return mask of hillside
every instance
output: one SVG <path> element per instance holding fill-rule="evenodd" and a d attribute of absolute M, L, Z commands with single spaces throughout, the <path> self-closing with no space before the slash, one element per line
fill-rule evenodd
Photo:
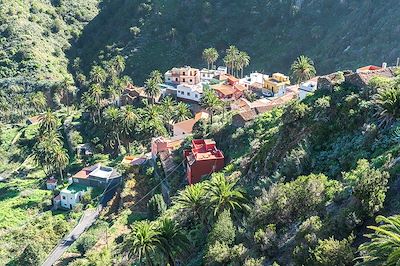
<path fill-rule="evenodd" d="M 248 1 L 230 1 L 226 0 L 210 1 L 138 1 L 118 0 L 114 1 L 103 1 L 99 15 L 89 23 L 76 45 L 72 47 L 72 56 L 80 56 L 87 71 L 94 61 L 100 61 L 109 54 L 121 53 L 127 57 L 127 68 L 126 73 L 139 83 L 143 82 L 147 74 L 154 69 L 167 70 L 173 66 L 189 64 L 196 66 L 205 66 L 201 59 L 202 49 L 212 46 L 217 48 L 221 53 L 231 44 L 237 45 L 239 49 L 247 51 L 251 57 L 251 66 L 246 70 L 254 70 L 270 72 L 277 71 L 288 72 L 289 66 L 298 55 L 305 54 L 315 60 L 318 73 L 329 73 L 339 69 L 353 69 L 359 65 L 372 64 L 380 64 L 385 61 L 393 64 L 400 55 L 397 36 L 400 32 L 397 4 L 396 0 L 382 1 L 330 0 L 322 1 L 301 0 L 267 1 L 254 0 Z"/>

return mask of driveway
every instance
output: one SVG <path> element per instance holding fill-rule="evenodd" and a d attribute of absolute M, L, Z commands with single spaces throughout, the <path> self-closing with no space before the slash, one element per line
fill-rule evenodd
<path fill-rule="evenodd" d="M 118 188 L 114 186 L 114 188 L 107 191 L 102 198 L 99 205 L 96 209 L 89 209 L 85 211 L 79 222 L 71 232 L 58 243 L 58 244 L 42 265 L 43 266 L 52 266 L 61 258 L 64 253 L 81 235 L 84 232 L 91 226 L 92 226 L 97 219 L 102 209 L 113 196 Z"/>

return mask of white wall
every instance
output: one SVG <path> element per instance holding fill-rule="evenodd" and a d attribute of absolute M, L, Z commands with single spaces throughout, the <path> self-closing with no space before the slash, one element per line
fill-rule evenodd
<path fill-rule="evenodd" d="M 80 196 L 81 198 L 83 194 L 82 192 L 78 192 L 75 194 L 73 194 L 68 191 L 63 190 L 60 192 L 61 200 L 61 206 L 68 209 L 71 209 L 71 205 L 73 209 L 73 207 L 80 202 Z"/>
<path fill-rule="evenodd" d="M 193 90 L 192 87 L 185 84 L 182 84 L 177 86 L 177 96 L 178 98 L 185 99 L 193 101 L 198 102 L 201 100 L 202 93 L 199 91 L 202 91 L 202 89 L 198 90 Z M 200 89 L 202 85 L 201 84 L 199 85 L 193 85 Z"/>
<path fill-rule="evenodd" d="M 313 93 L 317 88 L 317 83 L 315 82 L 306 82 L 300 85 L 299 94 L 299 99 L 300 101 L 306 98 L 308 95 Z"/>

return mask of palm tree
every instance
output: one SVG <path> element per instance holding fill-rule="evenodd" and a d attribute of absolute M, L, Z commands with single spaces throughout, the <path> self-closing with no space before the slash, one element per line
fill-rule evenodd
<path fill-rule="evenodd" d="M 301 83 L 306 81 L 316 76 L 316 70 L 314 66 L 314 62 L 308 57 L 301 55 L 294 62 L 291 66 L 292 75 L 295 79 L 297 83 Z"/>
<path fill-rule="evenodd" d="M 368 238 L 372 241 L 362 244 L 359 248 L 361 255 L 360 259 L 364 260 L 357 265 L 400 265 L 400 215 L 390 217 L 378 216 L 376 218 L 376 222 L 382 225 L 376 226 L 368 226 L 368 228 L 374 231 L 374 233 L 365 235 Z"/>
<path fill-rule="evenodd" d="M 207 225 L 206 211 L 207 199 L 206 201 L 207 193 L 205 184 L 204 182 L 188 186 L 183 190 L 180 191 L 174 202 L 178 207 L 181 210 L 196 219 L 196 218 L 200 221 L 205 225 Z"/>
<path fill-rule="evenodd" d="M 243 69 L 249 65 L 250 63 L 250 57 L 246 52 L 240 51 L 242 52 L 239 52 L 237 60 L 238 69 L 241 71 L 241 78 L 243 78 Z"/>
<path fill-rule="evenodd" d="M 161 74 L 159 71 L 155 70 L 156 71 L 152 71 L 145 83 L 145 91 L 146 95 L 150 97 L 151 99 L 152 104 L 154 104 L 155 100 L 156 97 L 160 95 L 161 91 L 159 84 L 162 82 Z"/>
<path fill-rule="evenodd" d="M 176 106 L 175 110 L 174 119 L 175 122 L 180 122 L 189 119 L 191 115 L 191 113 L 189 109 L 188 105 L 182 102 L 179 102 Z"/>
<path fill-rule="evenodd" d="M 214 90 L 206 88 L 203 93 L 203 95 L 201 99 L 200 105 L 206 109 L 210 114 L 210 119 L 211 125 L 213 122 L 213 116 L 214 112 L 218 109 L 220 105 L 220 101 L 221 101 L 217 95 Z"/>
<path fill-rule="evenodd" d="M 173 258 L 174 253 L 183 253 L 187 249 L 190 244 L 189 240 L 176 223 L 176 222 L 168 218 L 164 218 L 159 221 L 158 229 L 160 233 L 159 237 L 160 241 L 160 248 L 162 252 L 167 259 L 170 266 L 175 266 L 175 262 Z"/>
<path fill-rule="evenodd" d="M 210 69 L 210 64 L 213 69 L 213 65 L 216 60 L 217 62 L 217 60 L 219 56 L 218 51 L 214 48 L 208 48 L 204 50 L 202 55 L 204 60 L 206 61 L 208 65 L 208 69 Z"/>
<path fill-rule="evenodd" d="M 233 76 L 235 70 L 239 51 L 235 46 L 231 45 L 226 51 L 226 55 L 224 59 L 224 62 L 228 69 L 228 73 L 232 74 Z"/>
<path fill-rule="evenodd" d="M 43 133 L 53 131 L 57 128 L 59 121 L 56 115 L 49 109 L 48 109 L 45 114 L 42 115 L 40 119 L 39 131 L 43 134 Z"/>
<path fill-rule="evenodd" d="M 157 250 L 160 245 L 160 240 L 159 238 L 160 234 L 155 224 L 146 220 L 147 221 L 143 221 L 135 222 L 132 229 L 132 232 L 127 242 L 127 246 L 126 246 L 129 250 L 128 254 L 130 258 L 134 255 L 138 257 L 141 266 L 143 264 L 143 259 L 146 258 L 146 264 L 151 266 L 154 265 L 152 258 L 152 254 L 154 254 Z"/>
<path fill-rule="evenodd" d="M 104 93 L 103 88 L 98 84 L 93 84 L 90 89 L 89 92 L 91 96 L 95 99 L 97 106 L 96 110 L 97 108 L 98 118 L 100 122 L 101 120 L 101 116 L 100 112 L 101 108 L 101 100 Z"/>
<path fill-rule="evenodd" d="M 147 101 L 143 101 L 145 106 L 139 111 L 141 111 L 143 120 L 147 122 L 142 124 L 149 131 L 148 133 L 152 136 L 164 136 L 168 134 L 163 122 L 162 119 L 160 107 L 159 105 L 150 104 L 149 105 Z"/>
<path fill-rule="evenodd" d="M 379 126 L 386 126 L 391 125 L 393 121 L 400 118 L 400 82 L 389 87 L 378 90 L 378 94 L 376 94 L 375 99 L 375 103 L 377 107 L 377 111 L 376 115 L 378 116 L 380 121 Z"/>
<path fill-rule="evenodd" d="M 37 92 L 32 96 L 30 101 L 32 105 L 35 110 L 40 111 L 41 111 L 46 108 L 47 104 L 47 100 L 46 97 L 43 92 L 39 91 L 40 92 Z"/>
<path fill-rule="evenodd" d="M 236 209 L 243 209 L 247 207 L 246 202 L 246 198 L 244 190 L 241 188 L 236 186 L 238 180 L 230 182 L 225 178 L 224 174 L 218 173 L 220 174 L 214 174 L 211 180 L 207 185 L 207 189 L 209 194 L 210 200 L 210 204 L 214 210 L 214 216 L 216 216 L 224 210 L 228 210 L 232 211 Z"/>
<path fill-rule="evenodd" d="M 130 152 L 130 143 L 129 139 L 130 135 L 133 130 L 134 126 L 137 122 L 138 120 L 138 116 L 135 112 L 132 106 L 127 106 L 122 109 L 122 113 L 120 117 L 120 122 L 121 130 L 125 138 L 126 142 L 126 148 L 129 155 Z"/>
<path fill-rule="evenodd" d="M 171 126 L 170 126 L 173 121 L 175 110 L 174 111 L 176 103 L 175 102 L 170 96 L 168 96 L 164 98 L 161 104 L 162 114 L 164 121 L 164 123 L 169 133 L 171 133 Z"/>
<path fill-rule="evenodd" d="M 116 146 L 115 144 L 113 145 L 116 151 L 117 150 L 119 149 L 121 143 L 120 138 L 121 125 L 120 124 L 120 110 L 113 106 L 111 106 L 106 109 L 105 108 L 104 115 L 105 123 L 110 133 L 112 138 L 110 143 L 115 143 L 116 140 Z"/>
<path fill-rule="evenodd" d="M 117 76 L 125 70 L 125 66 L 126 66 L 124 57 L 120 55 L 118 55 L 111 60 L 111 64 L 112 68 L 116 75 Z"/>
<path fill-rule="evenodd" d="M 69 162 L 69 157 L 67 152 L 66 149 L 62 148 L 62 146 L 56 146 L 54 150 L 52 155 L 54 167 L 58 169 L 60 174 L 61 181 L 63 181 L 64 180 L 63 175 L 63 171 L 68 164 Z"/>
<path fill-rule="evenodd" d="M 61 147 L 63 142 L 62 142 L 60 134 L 57 131 L 54 130 L 50 131 L 46 131 L 38 135 L 36 143 L 34 146 L 32 155 L 35 162 L 42 167 L 47 176 L 53 170 L 54 162 L 54 151 L 56 147 Z"/>
<path fill-rule="evenodd" d="M 69 115 L 69 98 L 70 94 L 75 92 L 76 90 L 77 89 L 73 86 L 74 84 L 73 79 L 69 76 L 65 76 L 59 85 L 59 92 L 61 97 L 65 96 L 66 98 L 67 112 Z"/>
<path fill-rule="evenodd" d="M 90 115 L 93 121 L 93 123 L 96 123 L 95 116 L 99 106 L 96 101 L 94 97 L 93 98 L 89 92 L 85 92 L 82 96 L 82 105 L 83 109 L 90 113 Z"/>
<path fill-rule="evenodd" d="M 90 72 L 90 78 L 93 83 L 102 84 L 106 81 L 107 77 L 107 74 L 105 70 L 100 66 L 96 65 L 97 66 L 93 66 L 92 70 Z"/>

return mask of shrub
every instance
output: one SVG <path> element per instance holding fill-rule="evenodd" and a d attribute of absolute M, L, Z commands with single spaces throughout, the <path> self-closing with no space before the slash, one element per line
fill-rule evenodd
<path fill-rule="evenodd" d="M 236 231 L 232 221 L 230 212 L 229 210 L 225 210 L 220 214 L 209 235 L 208 242 L 209 246 L 214 244 L 218 241 L 226 244 L 229 245 L 233 244 L 235 239 Z"/>
<path fill-rule="evenodd" d="M 86 254 L 88 250 L 89 250 L 96 244 L 97 240 L 95 236 L 87 234 L 85 234 L 85 235 L 79 238 L 76 245 L 77 250 L 79 251 L 82 256 Z"/>
<path fill-rule="evenodd" d="M 336 240 L 332 237 L 328 239 L 323 240 L 319 240 L 317 247 L 312 251 L 313 259 L 312 259 L 315 264 L 323 266 L 332 266 L 330 265 L 341 266 L 352 265 L 354 257 L 353 250 L 351 246 L 353 241 L 353 237 L 351 235 L 348 239 L 344 239 L 340 241 Z"/>
<path fill-rule="evenodd" d="M 165 204 L 162 194 L 155 194 L 150 200 L 148 203 L 148 215 L 150 220 L 154 220 L 161 216 L 166 210 L 167 208 L 166 202 Z"/>
<path fill-rule="evenodd" d="M 269 256 L 273 256 L 276 252 L 278 249 L 276 226 L 272 224 L 269 224 L 265 230 L 261 229 L 255 232 L 254 236 L 254 240 L 258 247 L 260 251 L 268 255 Z"/>

